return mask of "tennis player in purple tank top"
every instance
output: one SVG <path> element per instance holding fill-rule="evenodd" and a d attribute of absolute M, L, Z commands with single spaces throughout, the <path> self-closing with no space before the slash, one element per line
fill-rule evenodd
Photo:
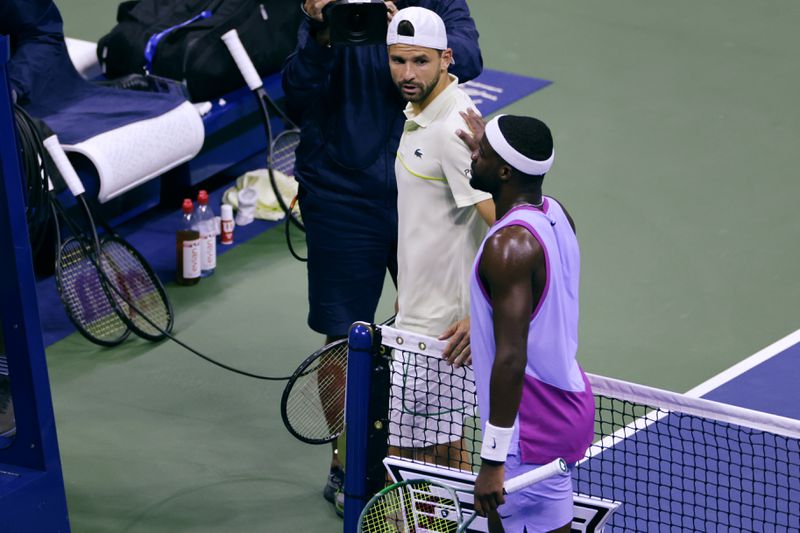
<path fill-rule="evenodd" d="M 542 195 L 542 181 L 555 159 L 550 129 L 536 118 L 504 115 L 484 124 L 480 117 L 471 113 L 463 115 L 472 132 L 458 132 L 472 150 L 472 187 L 493 194 L 497 218 L 478 251 L 471 279 L 471 346 L 480 415 L 483 430 L 482 463 L 474 488 L 477 512 L 489 517 L 490 531 L 512 533 L 570 530 L 573 514 L 571 474 L 555 476 L 511 495 L 503 495 L 503 481 L 561 457 L 571 465 L 583 457 L 593 438 L 594 400 L 588 381 L 577 361 L 580 253 L 572 219 L 556 200 Z"/>

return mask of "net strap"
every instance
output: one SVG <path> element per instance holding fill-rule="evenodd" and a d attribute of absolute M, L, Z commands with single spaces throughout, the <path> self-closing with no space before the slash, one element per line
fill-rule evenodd
<path fill-rule="evenodd" d="M 447 341 L 441 341 L 435 338 L 424 335 L 387 326 L 381 326 L 382 344 L 399 350 L 411 352 L 435 358 L 439 358 L 447 345 Z"/>

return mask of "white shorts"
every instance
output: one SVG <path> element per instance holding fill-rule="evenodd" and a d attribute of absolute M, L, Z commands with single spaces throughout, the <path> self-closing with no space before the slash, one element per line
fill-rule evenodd
<path fill-rule="evenodd" d="M 573 492 L 571 470 L 566 473 L 557 475 L 505 496 L 506 502 L 498 508 L 505 533 L 530 533 L 551 531 L 571 522 L 573 518 Z M 521 463 L 520 455 L 508 455 L 505 464 L 505 479 L 507 480 L 534 469 L 542 465 Z"/>
<path fill-rule="evenodd" d="M 464 418 L 473 415 L 476 402 L 473 371 L 470 367 L 455 368 L 446 364 L 443 360 L 395 349 L 393 353 L 389 424 L 389 445 L 407 448 L 420 448 L 457 441 L 462 438 Z"/>

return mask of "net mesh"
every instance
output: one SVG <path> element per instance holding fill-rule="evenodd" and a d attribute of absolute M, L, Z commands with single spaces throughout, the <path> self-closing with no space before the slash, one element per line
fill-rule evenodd
<path fill-rule="evenodd" d="M 596 443 L 574 472 L 573 483 L 577 492 L 618 501 L 624 503 L 612 518 L 611 525 L 625 530 L 646 531 L 670 529 L 677 531 L 715 531 L 724 530 L 771 531 L 798 530 L 800 526 L 800 443 L 797 439 L 736 424 L 597 394 Z"/>
<path fill-rule="evenodd" d="M 626 395 L 594 386 L 604 377 L 590 376 L 596 400 L 595 441 L 586 458 L 573 469 L 574 492 L 622 503 L 607 525 L 618 531 L 717 531 L 726 530 L 771 531 L 800 530 L 800 441 L 795 433 L 751 428 L 746 420 L 733 420 L 728 416 L 720 417 L 714 409 L 739 409 L 658 390 L 677 399 L 678 408 L 671 401 L 665 409 L 658 398 L 647 398 L 653 389 L 623 382 Z M 389 453 L 416 462 L 434 463 L 476 473 L 479 466 L 480 433 L 471 371 L 441 364 L 436 353 L 417 354 L 405 344 L 402 351 L 383 347 L 383 356 L 391 358 L 390 410 L 388 415 Z M 422 419 L 408 414 L 408 397 L 412 396 L 415 414 L 438 413 L 455 403 L 463 404 L 463 429 L 451 417 Z M 413 447 L 397 449 L 391 446 L 411 434 L 416 436 Z M 631 400 L 629 391 L 640 391 L 642 398 Z M 768 421 L 777 417 L 755 413 Z M 460 434 L 462 438 L 453 443 L 452 436 Z"/>
<path fill-rule="evenodd" d="M 455 368 L 444 363 L 441 359 L 405 350 L 394 350 L 392 356 L 390 385 L 389 420 L 389 435 L 388 442 L 391 454 L 424 462 L 468 470 L 475 464 L 472 454 L 476 441 L 475 428 L 475 385 L 472 370 L 467 367 Z"/>

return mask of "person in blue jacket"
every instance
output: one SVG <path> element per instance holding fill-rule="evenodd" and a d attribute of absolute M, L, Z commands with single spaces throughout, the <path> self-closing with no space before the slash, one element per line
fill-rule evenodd
<path fill-rule="evenodd" d="M 299 203 L 306 230 L 309 305 L 308 324 L 314 330 L 325 335 L 327 342 L 344 337 L 353 321 L 373 321 L 387 269 L 396 280 L 397 218 L 394 162 L 405 119 L 402 111 L 405 105 L 391 78 L 385 43 L 353 46 L 332 46 L 329 40 L 329 29 L 322 14 L 323 7 L 335 0 L 306 0 L 301 5 L 306 16 L 299 29 L 297 47 L 284 64 L 282 82 L 288 110 L 300 123 L 301 141 L 296 154 L 295 175 L 300 184 Z M 418 5 L 436 12 L 445 22 L 449 47 L 453 50 L 454 63 L 449 70 L 463 83 L 480 75 L 483 66 L 476 27 L 465 0 L 397 0 L 386 2 L 389 19 L 400 9 Z M 333 501 L 344 477 L 334 447 L 331 469 L 324 493 L 327 500 Z"/>

